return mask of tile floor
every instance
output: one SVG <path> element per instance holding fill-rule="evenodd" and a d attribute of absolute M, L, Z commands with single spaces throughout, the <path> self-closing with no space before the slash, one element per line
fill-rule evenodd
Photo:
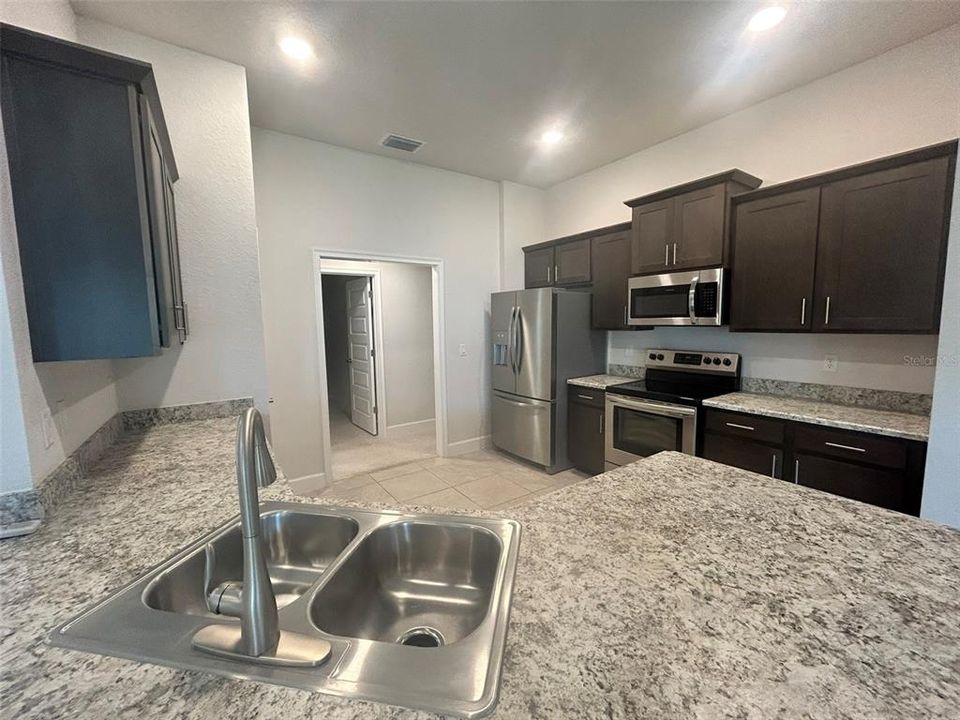
<path fill-rule="evenodd" d="M 384 468 L 431 458 L 436 455 L 435 426 L 431 422 L 405 428 L 399 428 L 374 436 L 356 426 L 341 411 L 331 408 L 331 441 L 333 456 L 333 478 L 350 478 Z"/>
<path fill-rule="evenodd" d="M 589 477 L 576 470 L 568 470 L 552 476 L 491 449 L 449 458 L 430 457 L 396 464 L 380 470 L 360 473 L 335 482 L 320 493 L 318 497 L 389 503 L 430 505 L 442 508 L 474 510 L 480 509 L 493 510 L 510 508 Z"/>

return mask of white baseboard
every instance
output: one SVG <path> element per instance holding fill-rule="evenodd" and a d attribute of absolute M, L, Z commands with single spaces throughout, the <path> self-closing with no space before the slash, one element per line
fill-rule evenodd
<path fill-rule="evenodd" d="M 325 473 L 318 473 L 294 478 L 287 479 L 287 483 L 295 494 L 302 495 L 312 494 L 323 490 L 327 485 Z"/>
<path fill-rule="evenodd" d="M 387 436 L 401 436 L 405 434 L 422 430 L 428 426 L 435 426 L 435 418 L 429 418 L 429 419 L 393 425 L 389 425 L 384 428 L 384 434 Z"/>
<path fill-rule="evenodd" d="M 454 456 L 466 454 L 491 447 L 491 435 L 485 435 L 465 440 L 448 443 L 444 455 L 449 456 Z"/>

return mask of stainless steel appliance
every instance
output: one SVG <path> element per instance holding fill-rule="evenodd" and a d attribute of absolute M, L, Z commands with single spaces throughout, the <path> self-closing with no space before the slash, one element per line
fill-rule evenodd
<path fill-rule="evenodd" d="M 718 326 L 725 323 L 724 287 L 725 271 L 718 267 L 691 271 L 632 277 L 628 279 L 628 324 L 632 326 L 664 326 L 689 325 Z"/>
<path fill-rule="evenodd" d="M 609 387 L 606 391 L 605 419 L 607 431 L 605 435 L 605 466 L 610 469 L 668 449 L 696 455 L 699 434 L 698 423 L 702 413 L 702 399 L 740 390 L 740 358 L 739 354 L 692 351 L 665 350 L 649 350 L 647 354 L 645 379 Z"/>
<path fill-rule="evenodd" d="M 604 371 L 606 350 L 604 334 L 591 329 L 591 293 L 553 288 L 541 288 L 495 293 L 491 299 L 492 370 L 492 441 L 496 447 L 542 466 L 551 473 L 570 467 L 566 450 L 566 382 L 570 378 Z"/>

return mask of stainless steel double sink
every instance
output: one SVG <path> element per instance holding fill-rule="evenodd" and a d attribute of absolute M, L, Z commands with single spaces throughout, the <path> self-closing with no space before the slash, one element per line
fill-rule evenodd
<path fill-rule="evenodd" d="M 213 584 L 243 577 L 239 518 L 234 518 L 52 633 L 53 645 L 238 678 L 263 681 L 338 696 L 376 701 L 471 718 L 487 714 L 496 705 L 521 528 L 513 521 L 458 516 L 401 514 L 292 503 L 262 503 L 262 532 L 270 579 L 276 595 L 281 629 L 322 638 L 333 645 L 329 660 L 315 668 L 272 667 L 217 657 L 191 648 L 191 637 L 206 624 L 239 622 L 209 610 L 205 590 L 209 583 L 208 556 L 215 557 Z"/>

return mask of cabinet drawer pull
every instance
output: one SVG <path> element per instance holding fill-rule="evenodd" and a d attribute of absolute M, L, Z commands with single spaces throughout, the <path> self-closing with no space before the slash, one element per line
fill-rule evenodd
<path fill-rule="evenodd" d="M 825 314 L 825 318 L 824 325 L 828 325 L 830 318 L 830 302 L 831 300 L 830 296 L 826 296 Z"/>
<path fill-rule="evenodd" d="M 665 245 L 665 253 L 664 266 L 669 265 L 669 245 Z"/>
<path fill-rule="evenodd" d="M 582 399 L 589 400 L 594 400 L 593 396 L 581 394 L 578 393 L 578 397 Z"/>
<path fill-rule="evenodd" d="M 755 431 L 755 428 L 753 427 L 741 424 L 726 422 L 725 425 L 729 427 L 751 431 Z"/>
<path fill-rule="evenodd" d="M 777 466 L 777 458 L 776 454 L 772 454 L 772 460 L 771 477 L 775 479 L 777 476 L 776 472 Z"/>
<path fill-rule="evenodd" d="M 795 484 L 799 484 L 799 459 L 795 459 L 795 481 L 794 479 Z"/>
<path fill-rule="evenodd" d="M 802 298 L 801 313 L 801 326 L 805 326 L 806 297 Z"/>
<path fill-rule="evenodd" d="M 867 450 L 863 448 L 836 443 L 830 442 L 825 442 L 826 446 L 852 451 L 863 453 Z"/>

